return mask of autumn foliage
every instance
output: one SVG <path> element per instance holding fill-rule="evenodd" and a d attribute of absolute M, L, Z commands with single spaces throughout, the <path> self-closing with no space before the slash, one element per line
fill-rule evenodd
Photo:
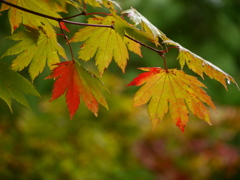
<path fill-rule="evenodd" d="M 204 79 L 205 75 L 220 82 L 227 90 L 227 84 L 232 82 L 236 84 L 235 80 L 221 69 L 170 39 L 134 8 L 123 10 L 117 2 L 110 0 L 47 0 L 43 1 L 31 0 L 0 0 L 1 4 L 0 11 L 8 11 L 8 16 L 11 28 L 11 35 L 7 38 L 16 42 L 16 44 L 9 48 L 1 57 L 12 56 L 14 57 L 10 68 L 6 65 L 2 63 L 1 68 L 1 73 L 11 74 L 10 78 L 1 74 L 0 79 L 1 85 L 0 96 L 8 105 L 11 110 L 11 99 L 15 99 L 24 105 L 29 106 L 24 96 L 26 94 L 38 95 L 33 85 L 23 77 L 17 73 L 27 67 L 32 81 L 48 66 L 53 72 L 45 79 L 55 79 L 51 101 L 65 94 L 67 105 L 72 119 L 82 101 L 91 112 L 97 116 L 100 104 L 108 109 L 108 105 L 103 93 L 107 89 L 100 79 L 90 71 L 83 67 L 81 61 L 95 60 L 95 64 L 99 71 L 101 77 L 112 62 L 115 61 L 124 74 L 129 58 L 129 52 L 132 52 L 142 57 L 141 48 L 146 48 L 153 53 L 157 53 L 163 61 L 162 67 L 143 67 L 138 69 L 145 71 L 128 84 L 128 86 L 141 86 L 133 98 L 133 106 L 140 106 L 148 103 L 148 113 L 154 129 L 168 111 L 171 117 L 179 128 L 183 131 L 189 119 L 190 112 L 194 115 L 210 124 L 211 124 L 207 105 L 215 109 L 214 103 L 204 90 L 206 86 L 200 82 L 197 78 L 187 74 L 183 70 L 184 65 Z M 165 53 L 170 53 L 172 48 L 178 49 L 179 53 L 177 59 L 179 62 L 181 69 L 168 69 Z M 74 37 L 68 38 L 66 33 L 70 31 L 66 25 L 73 24 L 79 27 L 78 32 L 75 32 Z M 110 13 L 96 13 L 87 11 L 89 6 L 106 8 Z M 69 21 L 72 17 L 81 16 L 89 16 L 87 22 L 79 22 Z M 58 42 L 57 35 L 62 35 L 70 49 L 64 49 Z M 74 55 L 71 44 L 82 42 L 78 52 L 78 60 Z M 76 10 L 76 16 L 67 16 L 67 6 L 73 6 Z M 62 17 L 58 12 L 64 12 L 67 17 Z M 70 61 L 67 57 L 66 52 L 67 50 L 71 56 Z M 19 30 L 19 27 L 24 27 Z"/>

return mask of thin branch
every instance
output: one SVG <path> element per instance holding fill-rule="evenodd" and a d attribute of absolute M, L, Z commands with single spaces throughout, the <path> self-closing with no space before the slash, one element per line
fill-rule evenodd
<path fill-rule="evenodd" d="M 95 27 L 99 27 L 112 28 L 113 30 L 113 26 L 112 25 L 108 25 L 94 24 L 82 23 L 71 21 L 66 20 L 62 19 L 61 20 L 62 22 L 76 25 L 89 26 Z"/>
<path fill-rule="evenodd" d="M 58 22 L 63 20 L 62 18 L 58 18 L 50 16 L 40 13 L 27 9 L 23 7 L 21 7 L 17 5 L 11 3 L 4 0 L 0 0 L 0 2 L 1 2 L 10 6 L 21 10 L 35 15 L 43 17 L 57 21 L 58 21 Z"/>
<path fill-rule="evenodd" d="M 131 37 L 127 35 L 124 36 L 135 42 L 145 47 L 158 53 L 162 51 L 157 49 L 156 49 L 143 43 L 139 41 L 134 39 Z"/>
<path fill-rule="evenodd" d="M 61 22 L 59 22 L 59 26 L 63 34 L 65 40 L 66 40 L 69 47 L 72 59 L 74 59 L 74 57 L 72 47 L 69 41 L 67 36 L 62 27 Z"/>
<path fill-rule="evenodd" d="M 87 13 L 85 14 L 86 16 L 100 14 L 105 15 L 109 15 L 109 14 L 101 12 L 95 12 L 93 13 Z"/>
<path fill-rule="evenodd" d="M 72 18 L 83 15 L 86 15 L 86 11 L 82 11 L 81 13 L 71 16 L 62 18 L 66 20 L 67 19 L 68 19 Z"/>
<path fill-rule="evenodd" d="M 67 18 L 60 18 L 54 17 L 44 14 L 30 10 L 11 3 L 4 0 L 0 0 L 0 2 L 1 2 L 10 6 L 21 10 L 35 15 L 43 17 L 48 19 L 55 20 L 55 21 L 67 23 L 72 24 L 86 26 L 103 27 L 112 28 L 114 27 L 110 25 L 90 24 L 84 23 L 73 22 L 73 21 L 64 20 Z"/>
<path fill-rule="evenodd" d="M 4 3 L 10 6 L 21 10 L 32 14 L 46 18 L 53 20 L 58 21 L 62 32 L 63 32 L 64 37 L 69 45 L 72 57 L 73 57 L 73 52 L 67 37 L 60 24 L 60 22 L 62 22 L 70 24 L 85 26 L 100 27 L 102 27 L 114 29 L 114 27 L 113 25 L 109 25 L 95 24 L 82 23 L 71 21 L 66 20 L 77 16 L 84 15 L 90 15 L 94 13 L 92 13 L 86 14 L 86 11 L 84 11 L 76 15 L 64 18 L 60 18 L 54 17 L 44 14 L 33 11 L 19 6 L 6 1 L 7 0 L 0 0 L 0 2 Z M 174 46 L 168 48 L 164 50 L 160 50 L 147 45 L 127 35 L 125 35 L 125 37 L 151 50 L 156 52 L 163 58 L 165 67 L 166 67 L 166 60 L 164 56 L 164 53 L 168 51 L 168 49 L 173 48 L 178 48 Z M 167 71 L 167 68 L 166 69 Z"/>

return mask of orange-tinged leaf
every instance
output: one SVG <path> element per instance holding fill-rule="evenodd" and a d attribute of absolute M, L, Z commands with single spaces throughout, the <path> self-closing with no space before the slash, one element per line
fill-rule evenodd
<path fill-rule="evenodd" d="M 10 23 L 11 27 L 11 32 L 13 33 L 16 28 L 18 28 L 21 23 L 37 30 L 39 26 L 44 27 L 43 29 L 45 30 L 48 35 L 56 33 L 52 27 L 52 25 L 56 27 L 58 27 L 58 22 L 56 21 L 47 19 L 43 17 L 37 16 L 33 14 L 11 7 L 5 4 L 2 4 L 0 11 L 9 10 L 8 13 Z M 58 18 L 62 18 L 61 17 L 57 12 L 66 12 L 62 7 L 52 1 L 46 2 L 46 0 L 39 1 L 33 0 L 11 0 L 11 3 L 27 9 L 54 17 Z"/>
<path fill-rule="evenodd" d="M 44 31 L 28 28 L 29 31 L 21 31 L 14 34 L 9 37 L 8 38 L 15 41 L 21 41 L 16 44 L 8 49 L 3 55 L 1 58 L 11 55 L 16 55 L 17 53 L 17 57 L 13 60 L 12 65 L 12 69 L 16 71 L 20 71 L 29 65 L 29 72 L 32 80 L 34 80 L 38 74 L 42 72 L 47 63 L 50 68 L 52 68 L 52 66 L 50 65 L 60 62 L 60 60 L 59 55 L 60 55 L 66 59 L 67 59 L 64 49 L 59 45 L 57 41 L 56 36 L 47 36 Z"/>
<path fill-rule="evenodd" d="M 98 105 L 99 103 L 108 109 L 108 106 L 103 94 L 102 93 L 102 89 L 106 88 L 102 82 L 95 76 L 83 67 L 76 61 L 72 60 L 73 61 L 69 61 L 56 64 L 58 67 L 54 68 L 52 74 L 46 78 L 49 79 L 56 78 L 54 85 L 51 101 L 58 98 L 65 93 L 66 101 L 70 114 L 71 120 L 78 108 L 80 103 L 80 98 L 81 98 L 89 110 L 93 112 L 96 117 L 98 113 Z"/>
<path fill-rule="evenodd" d="M 179 54 L 177 58 L 179 61 L 182 70 L 184 66 L 186 63 L 189 69 L 190 69 L 201 76 L 203 78 L 204 78 L 203 73 L 204 73 L 211 78 L 216 80 L 219 81 L 227 90 L 227 87 L 226 80 L 229 85 L 231 81 L 232 82 L 236 84 L 238 88 L 238 86 L 236 82 L 233 77 L 232 77 L 228 74 L 210 62 L 204 59 L 185 48 L 180 45 L 180 44 L 173 41 L 169 39 L 165 39 L 164 43 L 171 45 L 177 46 L 179 49 Z"/>
<path fill-rule="evenodd" d="M 175 122 L 178 127 L 183 131 L 189 118 L 189 111 L 199 118 L 204 120 L 210 124 L 209 114 L 208 110 L 205 106 L 204 103 L 210 106 L 214 109 L 216 109 L 211 99 L 201 87 L 206 87 L 194 77 L 186 74 L 182 70 L 172 69 L 167 70 L 160 68 L 139 68 L 145 71 L 149 71 L 141 74 L 132 81 L 128 86 L 142 86 L 137 92 L 134 97 L 133 104 L 135 106 L 140 106 L 145 104 L 149 102 L 148 107 L 148 113 L 152 122 L 154 128 L 163 118 L 165 114 L 169 111 L 172 118 Z"/>

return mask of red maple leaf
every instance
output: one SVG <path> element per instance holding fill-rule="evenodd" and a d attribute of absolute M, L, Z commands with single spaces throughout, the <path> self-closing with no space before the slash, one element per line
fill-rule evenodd
<path fill-rule="evenodd" d="M 106 88 L 105 87 L 102 82 L 94 75 L 84 68 L 76 61 L 72 60 L 67 62 L 58 63 L 56 68 L 54 68 L 52 73 L 46 79 L 56 78 L 53 88 L 52 95 L 50 102 L 56 99 L 65 93 L 66 101 L 70 114 L 71 120 L 78 108 L 80 103 L 80 97 L 88 108 L 90 110 L 97 116 L 98 110 L 98 103 L 102 104 L 104 107 L 108 108 L 106 101 L 102 93 L 102 88 Z"/>

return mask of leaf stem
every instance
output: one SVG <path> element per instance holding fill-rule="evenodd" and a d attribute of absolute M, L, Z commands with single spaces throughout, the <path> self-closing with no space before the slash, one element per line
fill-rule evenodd
<path fill-rule="evenodd" d="M 166 71 L 166 73 L 168 73 L 168 69 L 166 60 L 165 55 L 165 53 L 161 54 L 158 54 L 163 58 L 164 66 L 164 67 Z"/>
<path fill-rule="evenodd" d="M 95 12 L 93 13 L 87 13 L 85 14 L 86 16 L 100 14 L 105 15 L 109 15 L 109 14 L 101 12 Z"/>
<path fill-rule="evenodd" d="M 73 18 L 78 16 L 85 15 L 86 15 L 86 11 L 85 10 L 80 13 L 72 16 L 62 18 L 66 20 L 67 19 Z"/>
<path fill-rule="evenodd" d="M 50 19 L 57 21 L 61 21 L 63 20 L 62 18 L 58 18 L 50 16 L 37 12 L 27 9 L 23 7 L 21 7 L 19 6 L 6 1 L 7 0 L 0 0 L 0 2 L 1 2 L 10 6 L 21 10 L 29 13 L 34 14 L 38 16 L 44 17 Z"/>
<path fill-rule="evenodd" d="M 137 40 L 136 40 L 131 37 L 127 35 L 124 36 L 131 40 L 145 47 L 154 51 L 158 53 L 160 50 L 156 49 L 141 42 Z"/>
<path fill-rule="evenodd" d="M 103 27 L 112 28 L 112 26 L 110 25 L 105 25 L 95 24 L 81 23 L 65 20 L 66 18 L 59 18 L 51 16 L 37 12 L 33 11 L 17 5 L 11 3 L 6 1 L 7 0 L 0 0 L 0 2 L 1 2 L 10 6 L 21 10 L 32 14 L 46 18 L 60 22 L 62 22 L 72 24 L 86 26 Z M 72 18 L 70 17 L 66 17 L 68 18 L 66 19 Z M 82 13 L 84 13 L 83 11 Z"/>
<path fill-rule="evenodd" d="M 108 25 L 94 24 L 82 23 L 71 21 L 66 20 L 62 19 L 61 20 L 62 22 L 76 25 L 88 26 L 99 27 L 113 28 L 113 26 L 112 25 Z"/>
<path fill-rule="evenodd" d="M 66 20 L 74 17 L 82 15 L 87 15 L 96 14 L 98 13 L 86 13 L 86 5 L 84 1 L 84 11 L 76 15 L 64 18 L 60 18 L 54 17 L 44 14 L 27 9 L 11 3 L 6 1 L 7 0 L 0 0 L 0 2 L 4 3 L 10 6 L 21 10 L 32 14 L 46 18 L 57 21 L 59 22 L 59 25 L 64 36 L 64 37 L 68 44 L 70 49 L 71 55 L 73 58 L 73 53 L 72 48 L 69 41 L 68 42 L 68 38 L 65 33 L 62 27 L 61 26 L 60 22 L 71 24 L 84 26 L 101 27 L 109 28 L 114 29 L 114 27 L 113 25 L 109 25 L 95 24 L 82 23 L 71 21 Z M 125 35 L 125 37 L 151 50 L 156 52 L 163 58 L 164 62 L 165 69 L 167 70 L 166 60 L 164 56 L 165 52 L 166 52 L 171 48 L 179 48 L 175 46 L 169 47 L 168 48 L 164 50 L 160 50 L 152 47 L 141 42 L 127 35 Z M 102 14 L 107 15 L 104 13 L 99 13 L 97 14 Z"/>
<path fill-rule="evenodd" d="M 59 26 L 63 34 L 64 38 L 66 41 L 69 47 L 72 59 L 74 59 L 74 57 L 72 47 L 69 41 L 67 36 L 62 27 L 61 22 L 59 22 Z"/>

